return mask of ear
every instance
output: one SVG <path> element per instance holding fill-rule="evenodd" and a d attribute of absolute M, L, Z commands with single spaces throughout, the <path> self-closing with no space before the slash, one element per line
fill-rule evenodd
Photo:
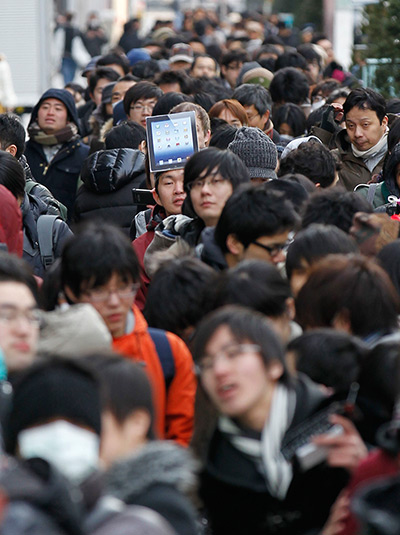
<path fill-rule="evenodd" d="M 126 430 L 128 442 L 134 446 L 134 445 L 145 442 L 151 423 L 151 418 L 149 413 L 146 409 L 139 408 L 130 414 L 125 421 L 124 424 Z"/>
<path fill-rule="evenodd" d="M 68 301 L 75 304 L 79 302 L 79 300 L 77 296 L 74 293 L 69 286 L 65 286 L 64 290 L 64 294 Z"/>
<path fill-rule="evenodd" d="M 231 234 L 230 233 L 227 237 L 226 242 L 226 246 L 230 253 L 235 256 L 239 256 L 243 253 L 244 249 L 244 247 L 242 243 L 237 239 L 235 235 Z"/>
<path fill-rule="evenodd" d="M 388 117 L 386 114 L 382 121 L 382 126 L 386 127 L 388 124 Z"/>
<path fill-rule="evenodd" d="M 162 203 L 158 194 L 155 189 L 154 187 L 151 191 L 152 191 L 152 194 L 154 199 L 158 205 L 162 206 Z"/>
<path fill-rule="evenodd" d="M 147 154 L 147 145 L 146 140 L 142 140 L 139 144 L 138 149 L 145 154 Z"/>
<path fill-rule="evenodd" d="M 281 362 L 277 360 L 273 360 L 268 364 L 267 371 L 267 375 L 270 380 L 276 382 L 280 379 L 282 375 L 284 370 L 283 366 Z"/>
<path fill-rule="evenodd" d="M 5 149 L 5 151 L 9 153 L 13 156 L 15 157 L 17 153 L 17 149 L 16 145 L 12 144 Z"/>
<path fill-rule="evenodd" d="M 209 145 L 209 144 L 211 137 L 211 130 L 208 130 L 207 133 L 204 138 L 205 140 L 205 146 L 208 147 Z"/>

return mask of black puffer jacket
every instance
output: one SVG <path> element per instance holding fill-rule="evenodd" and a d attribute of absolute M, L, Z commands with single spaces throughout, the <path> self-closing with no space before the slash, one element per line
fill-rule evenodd
<path fill-rule="evenodd" d="M 145 156 L 141 151 L 129 148 L 119 148 L 98 151 L 89 156 L 83 165 L 81 177 L 83 184 L 78 191 L 75 204 L 73 220 L 76 222 L 93 219 L 98 219 L 111 222 L 122 228 L 128 235 L 132 220 L 138 211 L 147 207 L 134 205 L 132 201 L 132 188 L 146 188 L 145 181 Z"/>

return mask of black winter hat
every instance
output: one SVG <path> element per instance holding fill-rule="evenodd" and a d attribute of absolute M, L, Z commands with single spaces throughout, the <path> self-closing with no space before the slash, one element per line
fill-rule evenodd
<path fill-rule="evenodd" d="M 66 419 L 83 425 L 94 431 L 99 435 L 101 431 L 101 406 L 99 386 L 98 381 L 91 371 L 77 361 L 57 358 L 57 359 L 44 362 L 32 367 L 15 382 L 14 389 L 13 403 L 4 428 L 5 449 L 8 453 L 15 454 L 18 435 L 23 430 L 55 418 Z"/>
<path fill-rule="evenodd" d="M 74 123 L 79 128 L 79 121 L 76 108 L 74 99 L 72 95 L 69 91 L 63 89 L 49 88 L 40 98 L 40 99 L 33 109 L 28 127 L 37 120 L 38 111 L 42 102 L 47 99 L 54 98 L 62 102 L 66 106 L 69 120 Z"/>

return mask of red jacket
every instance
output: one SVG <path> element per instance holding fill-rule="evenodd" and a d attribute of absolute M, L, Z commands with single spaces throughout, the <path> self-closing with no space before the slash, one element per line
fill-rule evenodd
<path fill-rule="evenodd" d="M 188 445 L 193 432 L 194 404 L 196 388 L 196 382 L 192 357 L 185 343 L 178 337 L 170 332 L 166 333 L 174 360 L 175 375 L 166 392 L 165 379 L 155 345 L 147 329 L 147 324 L 138 307 L 134 305 L 133 310 L 135 318 L 135 327 L 131 333 L 118 338 L 113 339 L 113 349 L 132 360 L 144 362 L 146 370 L 150 379 L 153 389 L 155 412 L 155 428 L 160 438 L 174 440 L 183 445 Z"/>

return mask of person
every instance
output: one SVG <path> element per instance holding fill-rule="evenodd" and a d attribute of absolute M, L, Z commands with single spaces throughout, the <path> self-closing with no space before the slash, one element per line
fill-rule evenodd
<path fill-rule="evenodd" d="M 111 356 L 89 356 L 87 361 L 99 376 L 104 392 L 102 399 L 102 424 L 100 458 L 105 469 L 105 485 L 107 493 L 130 505 L 138 505 L 147 507 L 155 511 L 165 518 L 178 535 L 197 535 L 196 512 L 188 497 L 189 492 L 194 491 L 196 480 L 196 464 L 189 451 L 171 442 L 156 440 L 153 429 L 154 415 L 151 386 L 144 370 L 138 365 L 111 353 Z"/>
<path fill-rule="evenodd" d="M 79 175 L 82 164 L 89 152 L 89 147 L 83 143 L 79 135 L 79 122 L 73 97 L 69 92 L 63 89 L 49 89 L 41 97 L 33 109 L 28 127 L 29 139 L 26 144 L 25 155 L 36 180 L 48 187 L 57 200 L 64 204 L 68 211 L 68 218 L 72 217 L 72 210 L 75 199 Z"/>
<path fill-rule="evenodd" d="M 208 147 L 211 135 L 210 119 L 207 113 L 203 107 L 198 104 L 189 102 L 183 102 L 173 107 L 170 111 L 170 114 L 190 111 L 194 111 L 196 116 L 196 128 L 198 140 L 198 145 L 200 150 Z"/>
<path fill-rule="evenodd" d="M 324 258 L 314 265 L 306 282 L 298 293 L 296 300 L 296 316 L 303 329 L 309 329 L 319 327 L 332 327 L 360 337 L 371 346 L 387 336 L 398 331 L 398 316 L 400 308 L 399 298 L 386 272 L 372 260 L 360 255 L 332 255 Z"/>
<path fill-rule="evenodd" d="M 216 117 L 222 119 L 228 123 L 228 124 L 239 128 L 243 126 L 247 126 L 248 121 L 246 112 L 242 105 L 237 101 L 233 99 L 225 99 L 215 103 L 210 109 L 208 113 L 210 118 Z"/>
<path fill-rule="evenodd" d="M 203 77 L 211 79 L 212 78 L 216 78 L 219 74 L 219 69 L 217 61 L 212 57 L 206 54 L 198 54 L 194 59 L 194 60 L 190 67 L 189 73 L 191 77 L 196 78 L 201 78 Z"/>
<path fill-rule="evenodd" d="M 297 296 L 301 288 L 307 280 L 311 267 L 318 261 L 328 255 L 339 254 L 349 254 L 358 252 L 358 248 L 353 238 L 337 227 L 333 225 L 326 225 L 315 223 L 299 231 L 294 239 L 288 248 L 286 258 L 286 274 L 291 286 L 293 297 Z"/>
<path fill-rule="evenodd" d="M 37 285 L 31 271 L 25 262 L 14 255 L 0 250 L 0 346 L 3 352 L 6 368 L 10 379 L 18 372 L 27 368 L 32 364 L 35 358 L 38 344 L 40 319 L 37 300 Z"/>
<path fill-rule="evenodd" d="M 137 212 L 137 208 L 132 201 L 132 188 L 145 188 L 145 156 L 144 151 L 146 136 L 145 129 L 140 125 L 131 121 L 126 121 L 112 128 L 105 136 L 105 148 L 91 154 L 85 161 L 82 167 L 81 176 L 82 184 L 77 192 L 72 219 L 76 222 L 86 221 L 95 219 L 112 222 L 128 234 L 132 220 Z"/>
<path fill-rule="evenodd" d="M 159 73 L 155 76 L 154 81 L 160 88 L 165 94 L 171 92 L 181 93 L 186 94 L 190 94 L 191 92 L 192 81 L 188 75 L 184 71 L 180 70 L 174 70 L 166 70 Z"/>
<path fill-rule="evenodd" d="M 278 160 L 278 156 L 277 149 L 274 143 L 263 131 L 258 128 L 242 126 L 238 129 L 232 142 L 228 145 L 228 149 L 239 157 L 247 167 L 252 183 L 259 184 L 277 178 L 276 171 Z"/>
<path fill-rule="evenodd" d="M 257 84 L 243 84 L 236 88 L 231 98 L 238 100 L 245 110 L 248 118 L 248 125 L 252 127 L 258 127 L 267 134 L 274 143 L 279 144 L 280 138 L 279 134 L 275 129 L 271 119 L 272 103 L 270 94 L 268 90 L 262 86 Z"/>
<path fill-rule="evenodd" d="M 225 53 L 222 57 L 220 62 L 221 68 L 221 76 L 229 87 L 233 89 L 236 87 L 237 80 L 240 71 L 243 65 L 248 59 L 247 53 L 243 50 L 230 50 Z"/>
<path fill-rule="evenodd" d="M 127 21 L 124 25 L 123 29 L 123 33 L 120 38 L 118 45 L 123 49 L 125 53 L 128 53 L 130 50 L 140 48 L 142 45 L 142 39 L 139 37 L 138 32 L 140 28 L 140 21 L 136 18 L 132 18 Z"/>
<path fill-rule="evenodd" d="M 48 212 L 47 205 L 39 198 L 25 192 L 25 182 L 24 171 L 21 165 L 10 153 L 0 151 L 0 183 L 10 191 L 21 206 L 24 238 L 23 251 L 23 257 L 32 268 L 35 275 L 42 277 L 48 268 L 61 254 L 62 247 L 72 234 L 67 224 L 59 217 L 53 217 L 47 225 L 46 219 Z M 50 249 L 46 251 L 45 242 L 50 240 Z"/>
<path fill-rule="evenodd" d="M 61 287 L 69 304 L 80 303 L 89 303 L 98 311 L 112 335 L 114 350 L 130 359 L 142 362 L 151 381 L 155 400 L 156 420 L 156 430 L 159 437 L 175 440 L 184 445 L 188 443 L 192 434 L 194 397 L 196 386 L 191 356 L 183 341 L 171 333 L 149 331 L 146 321 L 137 307 L 133 304 L 139 281 L 139 264 L 135 253 L 127 237 L 117 228 L 105 223 L 100 227 L 94 224 L 87 225 L 66 244 L 63 251 L 61 265 Z"/>
<path fill-rule="evenodd" d="M 287 534 L 304 533 L 321 528 L 328 515 L 330 506 L 348 479 L 348 474 L 368 452 L 352 423 L 342 416 L 334 415 L 333 420 L 341 424 L 344 432 L 337 437 L 320 436 L 312 439 L 328 445 L 326 462 L 304 470 L 286 460 L 280 450 L 287 436 L 299 436 L 309 418 L 331 402 L 319 388 L 303 376 L 291 377 L 287 368 L 281 343 L 263 315 L 243 308 L 231 306 L 222 308 L 207 316 L 197 328 L 193 351 L 202 388 L 220 415 L 208 448 L 200 483 L 200 493 L 211 528 L 216 535 L 251 533 L 255 535 L 278 533 Z M 347 454 L 351 451 L 354 457 L 350 460 Z"/>
<path fill-rule="evenodd" d="M 308 81 L 306 75 L 301 71 L 293 67 L 285 67 L 276 72 L 270 84 L 269 89 L 273 101 L 276 106 L 291 102 L 302 107 L 308 104 L 309 88 Z"/>
<path fill-rule="evenodd" d="M 96 68 L 110 68 L 116 72 L 120 77 L 126 76 L 130 72 L 131 68 L 129 61 L 124 54 L 119 54 L 114 52 L 110 52 L 99 57 L 96 61 Z"/>
<path fill-rule="evenodd" d="M 137 80 L 133 75 L 129 74 L 119 78 L 116 82 L 112 90 L 111 102 L 113 106 L 117 103 L 121 101 L 124 97 L 128 89 L 129 89 L 136 84 Z"/>
<path fill-rule="evenodd" d="M 158 100 L 163 94 L 162 90 L 152 82 L 144 81 L 140 81 L 128 90 L 125 95 L 123 101 L 124 110 L 127 117 L 133 121 L 134 121 L 146 128 L 146 117 L 151 115 L 154 107 Z"/>
<path fill-rule="evenodd" d="M 183 43 L 175 43 L 171 48 L 171 54 L 168 61 L 169 69 L 173 71 L 189 70 L 194 61 L 194 53 L 192 48 L 189 44 Z"/>
<path fill-rule="evenodd" d="M 359 184 L 369 182 L 373 175 L 381 171 L 387 151 L 388 119 L 386 112 L 386 106 L 385 99 L 377 92 L 369 88 L 358 88 L 350 92 L 345 101 L 342 108 L 336 104 L 336 107 L 330 106 L 322 120 L 320 128 L 315 128 L 314 133 L 326 144 L 333 143 L 342 165 L 339 175 L 339 182 L 348 190 L 352 191 Z M 338 121 L 345 120 L 346 128 L 336 133 L 335 114 Z"/>
<path fill-rule="evenodd" d="M 306 128 L 306 119 L 303 110 L 297 105 L 290 102 L 278 107 L 273 116 L 273 121 L 276 128 L 280 135 L 280 145 L 286 145 L 293 139 L 304 135 Z"/>
<path fill-rule="evenodd" d="M 153 195 L 156 204 L 151 210 L 149 220 L 146 225 L 146 231 L 140 236 L 133 240 L 132 245 L 137 255 L 140 264 L 141 282 L 135 301 L 138 307 L 142 310 L 145 304 L 148 288 L 150 283 L 150 279 L 145 269 L 144 262 L 144 256 L 148 247 L 154 238 L 155 229 L 160 222 L 167 217 L 182 214 L 182 206 L 186 197 L 186 193 L 184 189 L 184 173 L 183 169 L 174 169 L 155 173 L 155 185 Z"/>
<path fill-rule="evenodd" d="M 253 259 L 275 264 L 279 264 L 285 260 L 285 251 L 289 242 L 289 234 L 294 231 L 299 222 L 299 218 L 295 211 L 291 202 L 285 199 L 284 195 L 279 192 L 269 191 L 262 186 L 248 186 L 233 193 L 225 205 L 215 229 L 215 241 L 221 250 L 229 267 L 233 267 L 243 260 Z"/>

